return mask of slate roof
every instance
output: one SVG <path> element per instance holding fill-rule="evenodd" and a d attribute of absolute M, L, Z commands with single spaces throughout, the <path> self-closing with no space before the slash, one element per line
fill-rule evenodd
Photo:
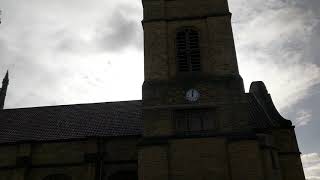
<path fill-rule="evenodd" d="M 48 141 L 55 140 L 78 139 L 89 137 L 109 137 L 132 136 L 137 136 L 142 135 L 143 131 L 142 108 L 142 101 L 126 101 L 122 102 L 114 102 L 87 104 L 71 105 L 15 109 L 0 110 L 0 143 L 6 143 L 22 141 Z M 291 126 L 291 121 L 285 120 L 275 109 L 271 99 L 268 99 L 268 103 L 261 99 L 256 92 L 246 93 L 249 106 L 249 120 L 250 126 L 254 129 L 267 129 L 273 127 L 279 127 L 283 125 L 287 125 Z"/>
<path fill-rule="evenodd" d="M 292 122 L 282 117 L 276 108 L 270 95 L 265 85 L 262 81 L 256 81 L 251 83 L 249 93 L 247 94 L 248 98 L 249 108 L 250 122 L 252 127 L 256 129 L 276 128 L 279 127 L 290 127 L 292 126 Z"/>
<path fill-rule="evenodd" d="M 253 127 L 259 129 L 264 129 L 274 127 L 280 127 L 280 126 L 279 122 L 270 117 L 265 110 L 261 104 L 260 104 L 252 93 L 248 93 L 247 95 L 249 103 L 249 122 L 252 128 Z"/>
<path fill-rule="evenodd" d="M 106 137 L 113 136 L 126 136 L 141 135 L 142 133 L 143 127 L 141 111 L 141 101 L 128 101 L 126 102 L 121 102 L 99 103 L 92 104 L 70 105 L 31 108 L 13 109 L 8 109 L 0 111 L 0 143 L 8 142 L 27 141 L 41 141 L 85 138 L 92 136 Z"/>

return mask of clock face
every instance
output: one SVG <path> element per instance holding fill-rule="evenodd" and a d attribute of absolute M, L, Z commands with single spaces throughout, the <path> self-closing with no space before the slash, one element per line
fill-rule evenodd
<path fill-rule="evenodd" d="M 197 90 L 193 89 L 191 89 L 187 91 L 186 95 L 186 99 L 189 101 L 194 102 L 198 100 L 200 96 L 200 94 Z"/>

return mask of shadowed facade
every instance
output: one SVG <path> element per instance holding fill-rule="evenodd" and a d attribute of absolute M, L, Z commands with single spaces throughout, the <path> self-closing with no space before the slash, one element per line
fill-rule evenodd
<path fill-rule="evenodd" d="M 144 14 L 143 26 L 144 30 L 145 78 L 142 90 L 143 98 L 137 101 L 114 102 L 0 110 L 0 180 L 70 180 L 74 179 L 93 180 L 190 180 L 198 179 L 207 180 L 213 179 L 228 180 L 305 180 L 293 124 L 278 113 L 263 82 L 252 82 L 249 93 L 245 92 L 242 78 L 239 74 L 231 24 L 231 14 L 229 10 L 227 0 L 143 0 Z"/>

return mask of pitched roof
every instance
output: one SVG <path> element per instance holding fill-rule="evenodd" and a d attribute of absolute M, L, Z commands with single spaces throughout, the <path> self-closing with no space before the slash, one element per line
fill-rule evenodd
<path fill-rule="evenodd" d="M 250 89 L 248 95 L 247 93 L 249 105 L 250 122 L 254 128 L 258 129 L 262 129 L 274 127 L 290 127 L 292 126 L 292 122 L 282 117 L 276 108 L 270 95 L 265 85 L 262 81 L 258 81 L 251 83 Z"/>
<path fill-rule="evenodd" d="M 89 137 L 108 137 L 133 136 L 142 135 L 143 131 L 142 106 L 142 101 L 126 101 L 122 102 L 114 102 L 87 104 L 54 106 L 48 107 L 25 108 L 17 109 L 8 109 L 0 111 L 0 143 L 4 143 L 22 141 L 49 141 L 54 140 L 77 139 Z M 265 86 L 259 82 L 255 82 L 247 95 L 249 107 L 249 118 L 250 126 L 255 129 L 265 129 L 273 127 L 291 126 L 291 121 L 284 119 L 278 112 L 274 106 L 271 98 L 265 89 Z"/>
<path fill-rule="evenodd" d="M 257 100 L 254 95 L 255 94 L 249 93 L 247 95 L 249 103 L 249 122 L 251 127 L 258 129 L 264 129 L 272 127 L 279 127 L 280 125 L 279 123 L 269 116 L 261 105 Z"/>
<path fill-rule="evenodd" d="M 116 102 L 91 104 L 71 105 L 44 107 L 13 109 L 9 109 L 0 111 L 0 143 L 9 142 L 13 142 L 29 140 L 41 141 L 52 140 L 58 140 L 80 138 L 85 138 L 89 136 L 109 137 L 110 136 L 125 136 L 138 135 L 142 134 L 143 128 L 141 108 L 141 101 L 129 101 L 125 102 Z"/>

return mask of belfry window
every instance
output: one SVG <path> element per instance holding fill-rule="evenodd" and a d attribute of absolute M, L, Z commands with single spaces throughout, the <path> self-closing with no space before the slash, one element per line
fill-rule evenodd
<path fill-rule="evenodd" d="M 183 29 L 178 31 L 176 35 L 176 47 L 177 53 L 176 51 L 178 70 L 180 72 L 194 72 L 199 71 L 201 70 L 200 57 L 199 36 L 199 32 L 191 28 L 185 28 Z"/>

